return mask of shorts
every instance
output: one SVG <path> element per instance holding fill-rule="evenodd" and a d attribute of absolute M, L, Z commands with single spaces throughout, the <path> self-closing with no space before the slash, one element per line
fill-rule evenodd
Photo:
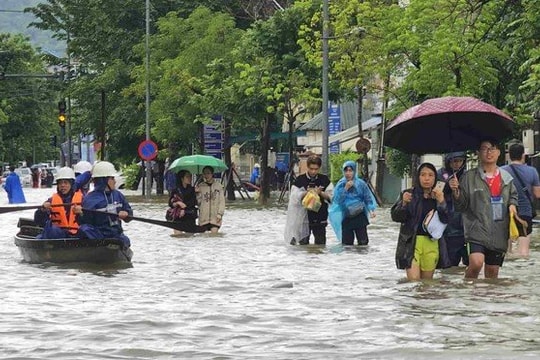
<path fill-rule="evenodd" d="M 474 243 L 467 243 L 467 247 L 469 255 L 473 253 L 482 253 L 485 257 L 484 261 L 486 265 L 491 265 L 502 266 L 504 259 L 506 253 L 488 249 L 482 245 Z"/>
<path fill-rule="evenodd" d="M 421 271 L 434 271 L 437 265 L 439 257 L 439 247 L 438 240 L 432 240 L 429 236 L 421 235 L 417 235 L 416 240 L 414 252 L 414 261 L 419 266 Z"/>
<path fill-rule="evenodd" d="M 526 221 L 527 223 L 527 227 L 525 228 L 519 221 L 515 220 L 518 230 L 519 236 L 521 237 L 525 237 L 532 233 L 532 217 L 526 216 L 520 216 L 521 219 Z"/>

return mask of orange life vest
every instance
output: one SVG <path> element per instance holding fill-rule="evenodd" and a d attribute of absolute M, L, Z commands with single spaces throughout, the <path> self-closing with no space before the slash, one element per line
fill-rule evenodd
<path fill-rule="evenodd" d="M 78 205 L 82 204 L 83 196 L 81 191 L 78 191 L 73 194 L 72 201 L 72 205 L 69 211 L 69 220 L 66 214 L 64 207 L 60 205 L 63 204 L 63 199 L 57 193 L 53 194 L 51 202 L 52 207 L 51 210 L 50 218 L 53 224 L 67 230 L 71 234 L 76 234 L 80 225 L 75 221 L 76 217 L 75 213 L 73 211 L 73 207 L 76 203 Z"/>

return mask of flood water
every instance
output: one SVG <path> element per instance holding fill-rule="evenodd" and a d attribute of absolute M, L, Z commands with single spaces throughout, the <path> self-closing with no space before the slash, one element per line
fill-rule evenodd
<path fill-rule="evenodd" d="M 241 200 L 228 206 L 220 236 L 171 237 L 172 230 L 134 221 L 124 227 L 134 250 L 133 267 L 111 268 L 84 266 L 35 265 L 24 263 L 13 241 L 18 217 L 32 217 L 32 210 L 0 214 L 1 237 L 0 242 L 0 359 L 361 359 L 457 359 L 473 357 L 479 359 L 540 358 L 540 312 L 539 229 L 535 229 L 530 260 L 506 260 L 497 281 L 463 281 L 463 268 L 437 272 L 435 281 L 420 283 L 405 282 L 404 272 L 395 268 L 394 252 L 399 226 L 389 220 L 389 209 L 380 209 L 369 228 L 370 244 L 367 248 L 341 248 L 329 228 L 330 239 L 326 248 L 290 246 L 284 242 L 285 207 L 260 210 L 250 202 Z M 132 202 L 136 217 L 164 219 L 164 204 Z M 52 189 L 25 189 L 28 204 L 39 204 L 52 193 Z M 0 206 L 7 206 L 7 195 L 0 190 Z"/>

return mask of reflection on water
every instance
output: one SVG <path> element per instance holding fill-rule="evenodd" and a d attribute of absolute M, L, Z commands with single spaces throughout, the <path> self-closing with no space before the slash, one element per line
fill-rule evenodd
<path fill-rule="evenodd" d="M 289 246 L 282 238 L 285 208 L 258 209 L 255 205 L 238 203 L 227 208 L 221 235 L 215 236 L 204 234 L 172 236 L 172 230 L 138 222 L 127 223 L 125 228 L 132 241 L 134 254 L 132 267 L 116 268 L 82 265 L 35 265 L 23 263 L 13 242 L 18 216 L 32 216 L 32 211 L 0 215 L 2 238 L 0 242 L 0 279 L 3 289 L 0 311 L 0 358 L 37 359 L 180 359 L 184 358 L 217 359 L 257 358 L 262 359 L 415 359 L 419 358 L 452 359 L 470 357 L 481 359 L 498 359 L 540 356 L 540 347 L 537 339 L 539 314 L 538 233 L 535 229 L 530 259 L 511 259 L 501 269 L 501 279 L 470 281 L 463 279 L 464 268 L 453 268 L 437 272 L 435 280 L 415 283 L 406 282 L 404 272 L 395 268 L 394 251 L 399 225 L 390 221 L 387 209 L 380 210 L 369 229 L 370 246 L 340 246 L 329 228 L 328 246 Z M 133 202 L 136 216 L 164 219 L 164 206 L 154 201 L 147 204 Z M 50 190 L 24 189 L 30 203 L 39 203 L 50 195 Z"/>

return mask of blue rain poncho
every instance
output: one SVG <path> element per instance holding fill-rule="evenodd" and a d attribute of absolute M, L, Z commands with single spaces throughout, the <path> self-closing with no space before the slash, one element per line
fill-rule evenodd
<path fill-rule="evenodd" d="M 4 188 L 8 196 L 8 200 L 9 204 L 13 204 L 26 203 L 26 202 L 19 176 L 15 172 L 11 172 L 6 178 Z"/>
<path fill-rule="evenodd" d="M 357 174 L 357 166 L 356 162 L 350 161 L 346 161 L 342 167 L 343 174 L 348 166 L 353 169 L 354 177 L 353 176 L 354 185 L 349 190 L 345 190 L 345 185 L 347 181 L 344 175 L 335 186 L 332 203 L 329 208 L 329 221 L 339 241 L 342 242 L 342 226 L 343 220 L 352 209 L 361 209 L 369 219 L 369 212 L 376 210 L 376 201 L 373 194 L 366 183 L 366 182 L 359 178 Z"/>

